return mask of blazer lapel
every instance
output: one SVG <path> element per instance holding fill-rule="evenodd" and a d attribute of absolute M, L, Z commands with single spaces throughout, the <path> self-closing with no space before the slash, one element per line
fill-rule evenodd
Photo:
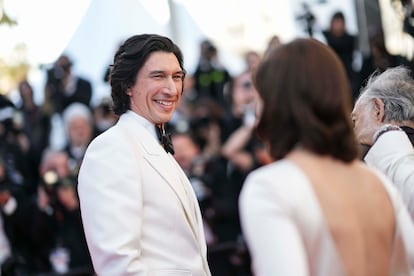
<path fill-rule="evenodd" d="M 175 161 L 171 155 L 167 156 L 165 150 L 158 143 L 152 135 L 140 124 L 136 122 L 133 117 L 135 115 L 126 113 L 122 115 L 118 123 L 124 130 L 128 132 L 131 138 L 139 147 L 143 149 L 143 156 L 154 169 L 160 175 L 176 194 L 184 210 L 188 222 L 197 241 L 200 237 L 198 229 L 203 226 L 197 225 L 199 221 L 197 214 L 196 206 L 191 206 L 189 202 L 193 205 L 193 198 L 192 194 L 187 194 L 193 191 L 186 191 L 186 186 L 191 189 L 190 184 L 191 185 L 179 167 L 179 174 L 173 173 L 177 171 L 176 168 L 170 169 L 174 166 L 180 166 Z"/>

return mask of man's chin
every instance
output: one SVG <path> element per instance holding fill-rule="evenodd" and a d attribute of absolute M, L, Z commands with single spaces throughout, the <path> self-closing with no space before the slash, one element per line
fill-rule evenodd
<path fill-rule="evenodd" d="M 166 116 L 164 117 L 165 116 L 161 117 L 158 119 L 156 124 L 159 125 L 165 124 L 169 122 L 170 121 L 172 116 Z"/>

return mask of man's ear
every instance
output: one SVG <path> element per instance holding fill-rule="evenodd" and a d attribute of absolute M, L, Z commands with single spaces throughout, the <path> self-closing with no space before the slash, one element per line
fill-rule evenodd
<path fill-rule="evenodd" d="M 132 95 L 132 88 L 130 87 L 128 87 L 126 91 L 126 94 L 131 97 Z"/>
<path fill-rule="evenodd" d="M 380 122 L 384 122 L 385 115 L 384 108 L 384 103 L 381 99 L 377 98 L 374 99 L 374 104 L 375 118 Z"/>

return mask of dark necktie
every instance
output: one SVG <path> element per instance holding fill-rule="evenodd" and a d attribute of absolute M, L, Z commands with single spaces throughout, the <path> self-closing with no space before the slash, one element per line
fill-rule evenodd
<path fill-rule="evenodd" d="M 171 134 L 166 132 L 164 126 L 158 127 L 159 126 L 155 126 L 157 136 L 161 144 L 164 148 L 167 153 L 169 152 L 170 153 L 173 155 L 174 155 L 174 150 L 173 145 L 171 139 Z"/>

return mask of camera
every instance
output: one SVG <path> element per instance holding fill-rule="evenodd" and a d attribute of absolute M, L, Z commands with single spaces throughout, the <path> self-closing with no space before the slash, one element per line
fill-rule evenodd
<path fill-rule="evenodd" d="M 49 198 L 51 205 L 56 207 L 59 203 L 58 197 L 57 194 L 58 189 L 63 186 L 73 186 L 75 182 L 74 183 L 74 178 L 70 177 L 71 176 L 67 177 L 61 178 L 56 171 L 52 170 L 48 170 L 43 174 L 41 179 L 41 183 L 44 188 L 45 191 Z"/>
<path fill-rule="evenodd" d="M 47 70 L 47 82 L 51 85 L 52 85 L 56 88 L 58 88 L 62 86 L 63 85 L 62 81 L 64 76 L 64 70 L 61 66 L 55 65 L 53 67 Z"/>
<path fill-rule="evenodd" d="M 53 64 L 52 68 L 48 69 L 47 72 L 47 77 L 48 83 L 49 83 L 58 87 L 62 85 L 62 81 L 64 77 L 70 73 L 70 70 L 72 66 L 72 63 L 70 59 L 65 55 L 63 55 L 58 58 L 58 60 Z"/>

